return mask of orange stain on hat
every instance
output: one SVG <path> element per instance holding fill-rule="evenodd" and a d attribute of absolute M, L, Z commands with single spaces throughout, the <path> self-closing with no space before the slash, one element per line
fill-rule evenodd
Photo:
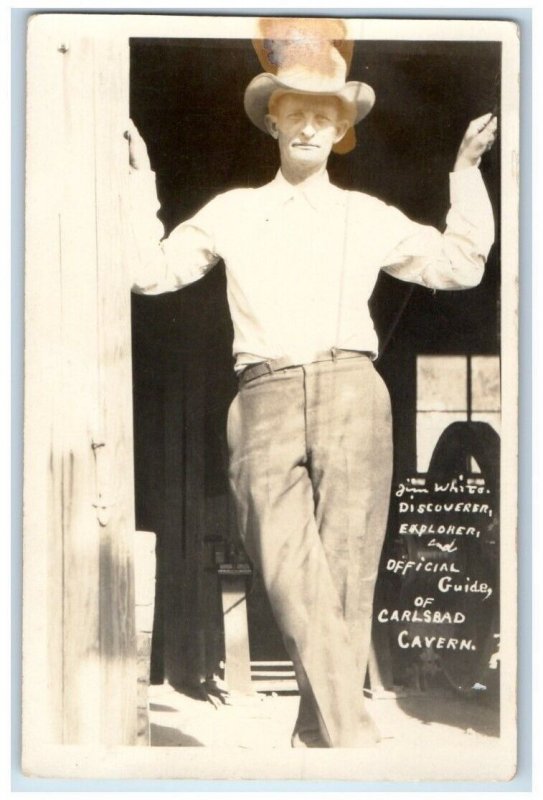
<path fill-rule="evenodd" d="M 347 29 L 344 21 L 335 19 L 263 18 L 258 21 L 259 38 L 253 40 L 254 49 L 265 72 L 255 77 L 246 89 L 244 104 L 246 112 L 253 123 L 262 130 L 267 130 L 264 123 L 270 97 L 276 90 L 314 94 L 330 94 L 336 96 L 344 105 L 352 122 L 343 139 L 333 147 L 336 153 L 346 153 L 354 148 L 356 141 L 353 125 L 359 122 L 371 109 L 375 100 L 374 92 L 368 85 L 357 81 L 345 81 L 351 63 L 354 45 L 353 41 L 346 39 Z"/>
<path fill-rule="evenodd" d="M 352 58 L 354 42 L 346 40 L 347 28 L 343 20 L 325 19 L 268 18 L 259 20 L 258 27 L 261 38 L 252 41 L 260 63 L 265 71 L 276 74 L 279 63 L 285 67 L 299 63 L 303 63 L 316 72 L 333 73 L 334 49 L 340 54 L 349 69 Z"/>

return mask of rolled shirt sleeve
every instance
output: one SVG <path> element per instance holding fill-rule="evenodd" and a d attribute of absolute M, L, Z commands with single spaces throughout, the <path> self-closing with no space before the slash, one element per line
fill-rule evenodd
<path fill-rule="evenodd" d="M 164 232 L 163 227 L 157 216 L 158 206 L 154 173 L 148 170 L 130 170 L 130 215 L 133 239 L 136 250 L 132 289 L 134 293 L 151 295 L 175 291 L 201 278 L 221 257 L 215 252 L 214 231 L 217 212 L 213 200 L 193 217 L 175 228 L 167 239 L 163 239 Z"/>
<path fill-rule="evenodd" d="M 450 173 L 450 191 L 451 205 L 446 221 L 446 230 L 442 233 L 432 227 L 413 222 L 395 209 L 390 208 L 390 218 L 386 228 L 392 232 L 395 243 L 384 259 L 382 266 L 387 273 L 397 278 L 434 289 L 447 290 L 465 289 L 478 285 L 482 278 L 487 257 L 494 240 L 494 222 L 492 208 L 484 182 L 478 168 L 474 167 Z"/>

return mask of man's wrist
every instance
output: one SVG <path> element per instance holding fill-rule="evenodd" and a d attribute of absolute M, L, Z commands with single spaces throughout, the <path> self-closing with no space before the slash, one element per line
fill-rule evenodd
<path fill-rule="evenodd" d="M 453 172 L 457 172 L 469 168 L 478 167 L 481 159 L 479 158 L 475 160 L 470 159 L 463 156 L 458 156 L 456 160 L 453 168 Z"/>

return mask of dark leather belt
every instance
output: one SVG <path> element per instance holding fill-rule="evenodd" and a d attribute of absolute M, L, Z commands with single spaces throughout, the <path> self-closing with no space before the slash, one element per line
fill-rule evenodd
<path fill-rule="evenodd" d="M 348 350 L 332 348 L 332 349 L 317 353 L 310 361 L 298 362 L 294 362 L 288 358 L 283 358 L 264 361 L 248 366 L 240 373 L 239 378 L 240 384 L 244 384 L 264 375 L 315 363 L 363 357 L 367 358 L 371 358 L 371 353 L 367 351 Z"/>

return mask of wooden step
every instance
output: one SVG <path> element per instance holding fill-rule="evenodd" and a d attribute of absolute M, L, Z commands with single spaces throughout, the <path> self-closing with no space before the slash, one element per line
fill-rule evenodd
<path fill-rule="evenodd" d="M 292 662 L 288 661 L 251 661 L 251 682 L 254 688 L 257 692 L 268 693 L 287 693 L 297 692 L 298 688 Z"/>

